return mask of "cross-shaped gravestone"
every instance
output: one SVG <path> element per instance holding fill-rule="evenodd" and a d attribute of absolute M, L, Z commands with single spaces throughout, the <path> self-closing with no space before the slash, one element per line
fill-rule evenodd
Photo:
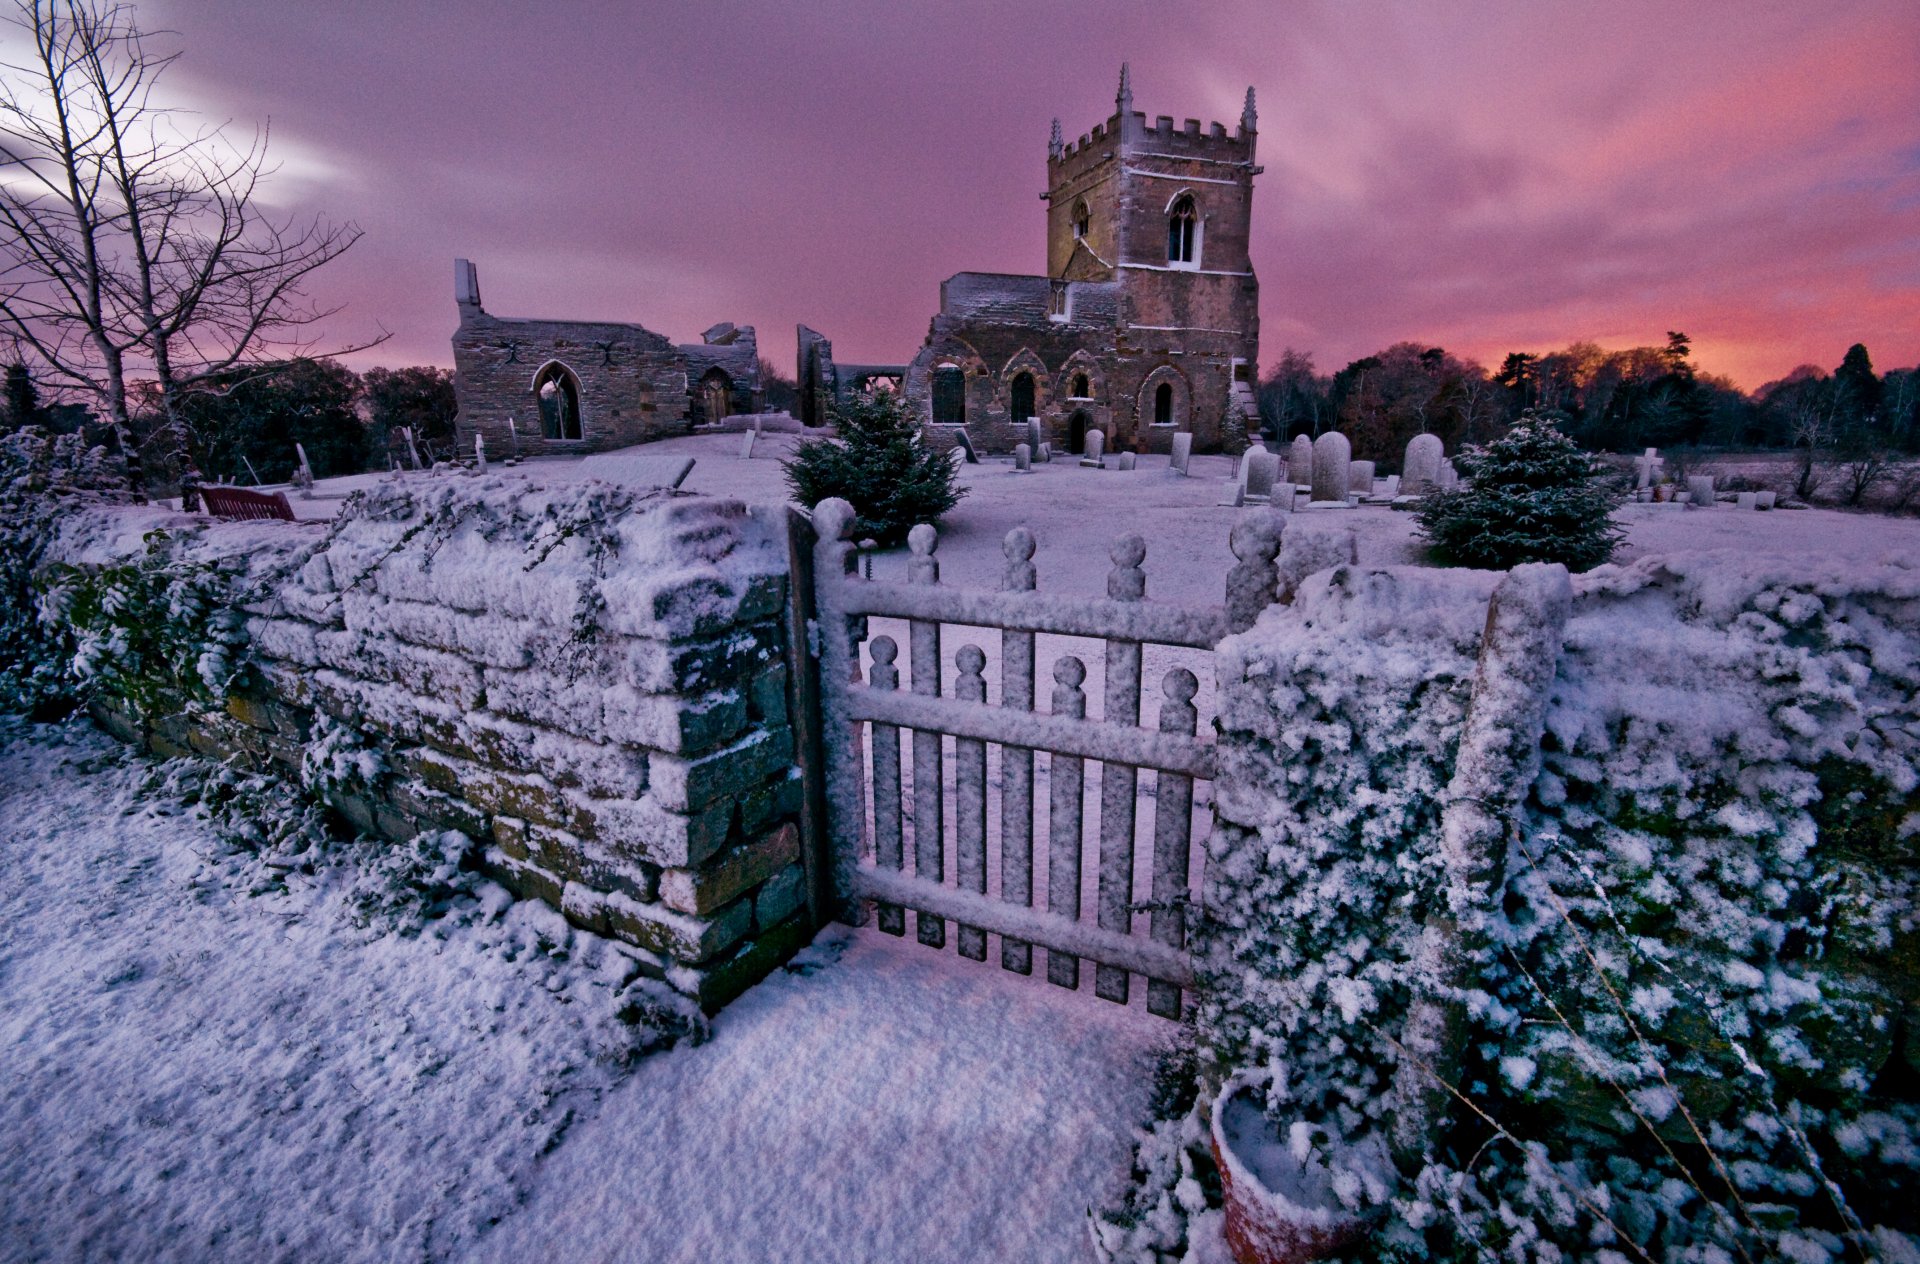
<path fill-rule="evenodd" d="M 1656 448 L 1648 447 L 1643 455 L 1634 459 L 1634 465 L 1636 473 L 1636 490 L 1649 488 L 1661 476 L 1664 466 L 1664 460 L 1658 457 Z"/>

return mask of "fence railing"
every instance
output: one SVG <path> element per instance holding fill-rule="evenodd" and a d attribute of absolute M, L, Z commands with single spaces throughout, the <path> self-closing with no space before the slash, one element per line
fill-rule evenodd
<path fill-rule="evenodd" d="M 851 507 L 830 499 L 814 509 L 813 577 L 833 898 L 843 919 L 859 922 L 870 899 L 881 930 L 902 935 L 911 910 L 920 942 L 943 948 L 952 922 L 960 955 L 984 962 L 990 933 L 999 936 L 1001 968 L 1029 975 L 1035 947 L 1045 952 L 1047 979 L 1077 989 L 1083 960 L 1093 962 L 1095 994 L 1124 1005 L 1133 973 L 1146 978 L 1148 1010 L 1175 1018 L 1193 978 L 1185 947 L 1195 781 L 1214 777 L 1214 747 L 1196 735 L 1198 678 L 1184 666 L 1165 672 L 1155 728 L 1141 726 L 1143 645 L 1209 650 L 1228 632 L 1244 629 L 1274 597 L 1280 527 L 1264 514 L 1241 519 L 1230 538 L 1235 558 L 1223 607 L 1193 609 L 1146 602 L 1143 539 L 1124 535 L 1113 546 L 1105 600 L 1038 593 L 1032 532 L 1018 527 L 1004 538 L 1006 564 L 998 593 L 940 586 L 936 530 L 923 524 L 911 533 L 907 584 L 863 579 L 855 569 Z M 1036 711 L 1036 636 L 1041 632 L 1103 641 L 1102 718 L 1086 718 L 1086 662 L 1071 654 L 1055 660 L 1049 708 Z M 953 689 L 943 694 L 942 624 L 998 630 L 999 704 L 987 705 L 987 654 L 974 643 L 957 648 Z M 1093 920 L 1082 909 L 1086 767 L 1088 759 L 1101 763 Z M 1150 890 L 1142 901 L 1135 889 L 1139 770 L 1155 771 Z M 1035 752 L 1047 753 L 1046 907 L 1035 907 Z M 1000 747 L 999 898 L 988 895 L 988 745 Z M 899 644 L 890 636 L 867 637 L 867 616 L 901 619 L 907 626 L 906 686 L 902 688 Z M 953 738 L 953 886 L 947 883 L 945 739 Z M 911 805 L 904 799 L 902 733 L 910 753 Z M 1133 933 L 1134 911 L 1149 909 L 1145 936 Z M 860 680 L 861 642 L 872 660 L 867 680 Z M 863 724 L 870 740 L 871 778 L 861 740 Z"/>

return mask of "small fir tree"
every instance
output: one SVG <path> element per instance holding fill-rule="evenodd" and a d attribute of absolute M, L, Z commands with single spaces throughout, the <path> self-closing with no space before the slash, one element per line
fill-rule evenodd
<path fill-rule="evenodd" d="M 832 411 L 840 437 L 803 442 L 785 465 L 786 478 L 797 500 L 810 508 L 828 497 L 842 497 L 856 510 L 855 539 L 873 538 L 883 545 L 897 545 L 917 523 L 935 523 L 966 494 L 950 459 L 928 447 L 897 392 L 881 390 L 852 399 Z"/>
<path fill-rule="evenodd" d="M 1558 562 L 1582 572 L 1607 562 L 1624 534 L 1610 519 L 1620 496 L 1606 485 L 1593 458 L 1545 419 L 1528 410 L 1506 435 L 1484 446 L 1468 446 L 1455 462 L 1470 483 L 1457 489 L 1430 493 L 1416 512 L 1437 559 L 1447 565 L 1503 570 L 1524 562 Z"/>

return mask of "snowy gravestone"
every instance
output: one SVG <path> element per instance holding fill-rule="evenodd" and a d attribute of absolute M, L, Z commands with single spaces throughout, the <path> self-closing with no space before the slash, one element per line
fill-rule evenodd
<path fill-rule="evenodd" d="M 1050 463 L 1051 457 L 1051 450 L 1050 443 L 1042 442 L 1037 450 L 1036 459 L 1039 463 Z"/>
<path fill-rule="evenodd" d="M 956 442 L 964 454 L 964 461 L 969 464 L 980 464 L 978 455 L 971 441 L 969 432 L 962 426 L 956 430 Z"/>
<path fill-rule="evenodd" d="M 1377 499 L 1391 500 L 1398 496 L 1401 485 L 1401 475 L 1389 475 L 1383 479 L 1380 493 Z"/>
<path fill-rule="evenodd" d="M 1305 435 L 1294 437 L 1288 452 L 1288 482 L 1298 486 L 1308 486 L 1312 483 L 1313 440 Z"/>
<path fill-rule="evenodd" d="M 1017 444 L 1014 450 L 1014 466 L 1015 472 L 1031 472 L 1031 449 L 1027 443 Z"/>
<path fill-rule="evenodd" d="M 1654 482 L 1661 476 L 1665 462 L 1657 456 L 1657 449 L 1649 446 L 1643 456 L 1635 458 L 1634 463 L 1636 474 L 1636 490 L 1650 489 Z"/>
<path fill-rule="evenodd" d="M 1028 420 L 1025 424 L 1026 440 L 1030 454 L 1038 454 L 1043 441 L 1043 432 L 1041 423 L 1037 418 Z"/>
<path fill-rule="evenodd" d="M 403 427 L 402 432 L 410 463 L 410 468 L 416 471 L 422 468 L 421 460 L 412 427 Z"/>
<path fill-rule="evenodd" d="M 302 499 L 311 499 L 311 490 L 314 485 L 315 479 L 303 445 L 296 441 L 297 464 L 291 481 L 293 485 L 301 489 Z"/>
<path fill-rule="evenodd" d="M 487 460 L 485 451 L 484 436 L 476 433 L 474 446 L 475 452 L 476 471 L 483 474 L 487 472 Z"/>
<path fill-rule="evenodd" d="M 1119 453 L 1118 460 L 1118 468 L 1122 471 L 1134 471 L 1137 466 L 1137 459 L 1136 454 L 1130 451 Z"/>
<path fill-rule="evenodd" d="M 1414 496 L 1424 495 L 1437 485 L 1444 453 L 1442 441 L 1435 435 L 1423 433 L 1415 436 L 1408 443 L 1404 457 L 1401 487 L 1403 494 Z"/>
<path fill-rule="evenodd" d="M 1087 431 L 1085 437 L 1085 453 L 1080 463 L 1082 467 L 1104 468 L 1104 433 L 1096 429 Z"/>
<path fill-rule="evenodd" d="M 1757 510 L 1765 511 L 1775 509 L 1777 493 L 1770 490 L 1757 493 L 1756 506 Z"/>
<path fill-rule="evenodd" d="M 1311 498 L 1314 503 L 1346 503 L 1351 485 L 1350 465 L 1350 444 L 1346 436 L 1336 431 L 1328 431 L 1314 441 Z"/>
<path fill-rule="evenodd" d="M 1376 467 L 1374 461 L 1352 461 L 1350 465 L 1350 490 L 1364 497 L 1372 495 Z"/>
<path fill-rule="evenodd" d="M 1183 477 L 1188 476 L 1192 445 L 1192 432 L 1181 431 L 1175 434 L 1172 439 L 1170 464 L 1173 471 Z"/>
<path fill-rule="evenodd" d="M 1440 464 L 1437 485 L 1441 490 L 1451 490 L 1457 487 L 1459 483 L 1459 477 L 1456 469 L 1451 459 L 1443 459 Z"/>
<path fill-rule="evenodd" d="M 1700 508 L 1712 508 L 1715 502 L 1714 480 L 1711 476 L 1701 475 L 1688 476 L 1687 484 L 1690 495 L 1690 503 Z"/>
<path fill-rule="evenodd" d="M 1249 454 L 1243 503 L 1272 503 L 1278 471 L 1278 457 L 1261 449 Z"/>
<path fill-rule="evenodd" d="M 740 459 L 745 460 L 752 459 L 755 445 L 758 438 L 758 431 L 757 428 L 743 431 L 740 453 Z"/>
<path fill-rule="evenodd" d="M 1738 509 L 1747 510 L 1758 510 L 1758 494 L 1753 492 L 1742 492 L 1737 494 L 1736 505 Z"/>
<path fill-rule="evenodd" d="M 1237 481 L 1243 484 L 1247 481 L 1249 467 L 1255 454 L 1265 452 L 1263 441 L 1256 436 L 1248 448 L 1242 453 L 1237 462 L 1235 476 Z"/>

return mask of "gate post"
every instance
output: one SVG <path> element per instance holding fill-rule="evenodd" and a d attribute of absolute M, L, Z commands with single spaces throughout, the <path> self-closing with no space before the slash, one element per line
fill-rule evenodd
<path fill-rule="evenodd" d="M 813 538 L 810 572 L 804 584 L 796 571 L 796 591 L 806 591 L 812 611 L 796 613 L 793 635 L 798 639 L 797 651 L 807 656 L 816 703 L 812 713 L 816 742 L 813 774 L 819 786 L 818 848 L 814 853 L 819 916 L 862 925 L 867 912 L 855 886 L 865 820 L 864 763 L 858 723 L 847 714 L 846 685 L 858 678 L 857 633 L 839 598 L 845 584 L 857 582 L 855 550 L 848 541 L 856 515 L 850 503 L 838 497 L 823 500 L 813 509 L 810 527 Z"/>

